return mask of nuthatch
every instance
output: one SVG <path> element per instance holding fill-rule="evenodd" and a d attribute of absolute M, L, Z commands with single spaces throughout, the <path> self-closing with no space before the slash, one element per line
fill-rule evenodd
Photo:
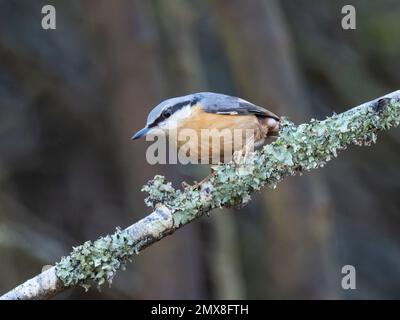
<path fill-rule="evenodd" d="M 162 102 L 158 105 L 149 113 L 145 127 L 132 136 L 132 140 L 148 135 L 152 134 L 159 129 L 171 138 L 171 134 L 177 135 L 174 140 L 178 148 L 188 142 L 178 139 L 179 132 L 185 129 L 190 129 L 197 134 L 196 142 L 200 141 L 199 146 L 193 146 L 192 151 L 196 149 L 195 156 L 200 161 L 201 155 L 200 148 L 206 148 L 209 158 L 227 161 L 231 160 L 233 154 L 237 151 L 241 152 L 247 148 L 248 141 L 237 145 L 233 140 L 235 130 L 242 130 L 242 132 L 249 130 L 253 131 L 253 136 L 251 140 L 252 146 L 257 147 L 263 144 L 268 136 L 277 136 L 279 129 L 279 124 L 280 118 L 273 113 L 265 109 L 240 98 L 216 93 L 204 92 L 169 99 Z M 206 141 L 201 140 L 201 131 L 205 129 L 212 130 L 216 129 L 224 134 L 222 134 L 225 144 L 230 146 L 228 157 L 222 158 L 226 150 L 219 148 L 215 148 Z"/>

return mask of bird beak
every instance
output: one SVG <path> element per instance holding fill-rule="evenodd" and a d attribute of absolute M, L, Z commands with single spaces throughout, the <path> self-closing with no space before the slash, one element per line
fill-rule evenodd
<path fill-rule="evenodd" d="M 148 127 L 146 127 L 142 129 L 135 133 L 131 138 L 131 140 L 135 140 L 142 137 L 146 135 L 150 130 Z"/>

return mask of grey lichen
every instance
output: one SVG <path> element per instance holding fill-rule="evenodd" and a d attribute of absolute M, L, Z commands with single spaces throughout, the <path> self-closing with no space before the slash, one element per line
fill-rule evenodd
<path fill-rule="evenodd" d="M 157 175 L 152 179 L 140 190 L 149 193 L 148 197 L 144 201 L 147 206 L 154 208 L 156 208 L 158 204 L 169 204 L 176 196 L 177 191 L 173 188 L 171 182 L 166 182 L 165 177 Z"/>
<path fill-rule="evenodd" d="M 156 208 L 160 205 L 168 207 L 173 214 L 174 228 L 177 228 L 193 220 L 198 213 L 200 208 L 204 205 L 204 201 L 201 199 L 199 190 L 195 187 L 190 186 L 186 186 L 184 190 L 177 190 L 173 188 L 170 182 L 166 182 L 165 177 L 158 175 L 153 179 L 151 180 L 141 189 L 149 194 L 145 201 L 145 202 L 149 207 Z"/>
<path fill-rule="evenodd" d="M 369 107 L 362 106 L 320 121 L 313 119 L 308 123 L 297 126 L 285 119 L 282 120 L 279 138 L 275 142 L 265 146 L 261 151 L 250 154 L 246 157 L 244 162 L 238 163 L 232 162 L 228 164 L 213 166 L 213 173 L 204 183 L 190 187 L 186 187 L 183 191 L 174 189 L 170 184 L 165 182 L 163 177 L 158 176 L 150 182 L 145 190 L 150 194 L 147 202 L 162 202 L 172 210 L 176 229 L 214 208 L 221 207 L 242 206 L 250 200 L 250 194 L 266 185 L 273 187 L 285 177 L 324 166 L 327 162 L 336 157 L 339 151 L 346 149 L 350 144 L 363 145 L 369 145 L 376 141 L 378 131 L 399 125 L 400 119 L 400 101 L 395 99 L 382 99 Z M 168 199 L 164 203 L 162 199 Z"/>
<path fill-rule="evenodd" d="M 212 174 L 201 183 L 186 187 L 182 190 L 174 189 L 170 182 L 166 182 L 164 177 L 157 176 L 142 188 L 150 195 L 145 199 L 146 204 L 155 209 L 154 213 L 143 220 L 148 226 L 142 229 L 137 239 L 129 232 L 118 229 L 114 234 L 103 237 L 93 242 L 89 241 L 74 249 L 70 255 L 62 259 L 56 266 L 57 275 L 63 282 L 65 286 L 80 284 L 87 287 L 93 282 L 99 286 L 106 282 L 111 283 L 116 271 L 122 268 L 131 256 L 142 248 L 161 238 L 214 208 L 220 207 L 241 206 L 250 201 L 250 194 L 266 185 L 273 187 L 285 177 L 324 166 L 327 162 L 336 157 L 339 151 L 352 144 L 361 145 L 369 145 L 376 141 L 378 131 L 387 129 L 400 124 L 400 101 L 395 99 L 382 99 L 373 104 L 358 107 L 338 115 L 334 115 L 322 121 L 312 120 L 308 123 L 297 126 L 283 118 L 279 137 L 275 142 L 265 146 L 261 151 L 249 154 L 243 161 L 214 166 Z"/>
<path fill-rule="evenodd" d="M 74 248 L 68 257 L 62 257 L 61 261 L 56 264 L 56 274 L 63 282 L 65 286 L 71 286 L 80 284 L 87 290 L 93 282 L 99 287 L 106 282 L 111 285 L 113 279 L 118 269 L 124 269 L 126 263 L 135 251 L 134 241 L 127 231 L 118 228 L 114 234 L 102 237 L 93 242 L 87 240 L 84 244 Z"/>

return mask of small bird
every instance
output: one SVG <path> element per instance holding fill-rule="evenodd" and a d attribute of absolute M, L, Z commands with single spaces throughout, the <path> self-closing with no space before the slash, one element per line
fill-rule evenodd
<path fill-rule="evenodd" d="M 203 164 L 205 159 L 211 164 L 222 162 L 230 162 L 235 152 L 245 152 L 263 145 L 268 136 L 278 136 L 280 118 L 272 112 L 243 99 L 223 94 L 208 92 L 201 92 L 184 96 L 167 99 L 155 107 L 148 115 L 146 126 L 133 135 L 131 139 L 135 140 L 144 136 L 162 132 L 168 136 L 170 141 L 174 141 L 178 149 L 184 146 L 190 150 L 190 158 Z M 224 143 L 217 145 L 210 142 L 210 138 L 201 134 L 205 131 L 217 133 Z M 187 132 L 194 132 L 196 139 L 189 140 L 180 138 L 180 133 Z M 243 139 L 238 144 L 233 140 L 237 131 Z M 248 132 L 252 132 L 251 137 L 246 136 Z"/>

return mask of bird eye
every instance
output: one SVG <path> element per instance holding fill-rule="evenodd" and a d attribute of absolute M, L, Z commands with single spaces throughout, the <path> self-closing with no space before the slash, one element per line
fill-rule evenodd
<path fill-rule="evenodd" d="M 163 113 L 163 117 L 165 118 L 169 118 L 171 115 L 171 111 L 169 110 L 165 110 Z"/>

